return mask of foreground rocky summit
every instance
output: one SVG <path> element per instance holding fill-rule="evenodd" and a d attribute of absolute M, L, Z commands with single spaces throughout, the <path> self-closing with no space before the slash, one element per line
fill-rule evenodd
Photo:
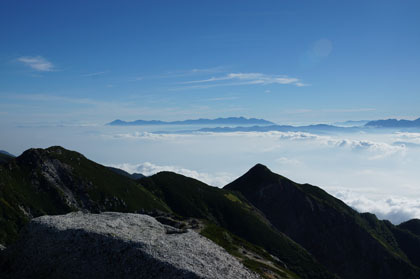
<path fill-rule="evenodd" d="M 230 255 L 222 248 L 192 230 L 180 230 L 160 223 L 152 217 L 147 215 L 124 213 L 116 213 L 88 214 L 78 212 L 56 216 L 44 216 L 33 219 L 24 230 L 19 241 L 6 250 L 2 268 L 5 273 L 0 277 L 17 278 L 172 278 L 260 278 L 247 269 L 234 257 Z"/>

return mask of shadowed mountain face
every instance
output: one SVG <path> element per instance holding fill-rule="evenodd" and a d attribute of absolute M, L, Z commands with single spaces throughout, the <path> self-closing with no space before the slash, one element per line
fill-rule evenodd
<path fill-rule="evenodd" d="M 15 158 L 15 156 L 5 151 L 1 150 L 0 151 L 0 164 L 9 162 L 10 161 L 14 158 Z"/>
<path fill-rule="evenodd" d="M 415 246 L 419 244 L 419 237 L 407 237 L 407 231 L 399 230 L 397 236 L 392 233 L 399 229 L 389 222 L 380 221 L 372 214 L 360 214 L 316 186 L 297 184 L 286 178 L 273 173 L 266 167 L 258 164 L 244 175 L 228 185 L 223 189 L 237 191 L 244 195 L 254 206 L 263 212 L 267 218 L 279 231 L 283 232 L 309 251 L 322 263 L 329 269 L 344 278 L 420 278 L 419 268 L 413 265 L 418 263 L 418 256 L 406 249 L 410 247 L 409 243 Z"/>
<path fill-rule="evenodd" d="M 413 219 L 402 223 L 399 225 L 398 226 L 399 228 L 407 230 L 414 234 L 418 236 L 420 236 L 420 219 Z"/>

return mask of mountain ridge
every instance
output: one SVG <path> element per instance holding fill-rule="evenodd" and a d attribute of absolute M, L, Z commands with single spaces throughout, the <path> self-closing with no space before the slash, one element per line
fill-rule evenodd
<path fill-rule="evenodd" d="M 420 238 L 412 237 L 405 232 L 397 231 L 399 229 L 388 221 L 379 221 L 374 214 L 360 214 L 341 201 L 333 197 L 318 187 L 307 184 L 298 184 L 284 177 L 271 172 L 267 167 L 258 164 L 242 176 L 224 187 L 224 189 L 240 192 L 252 204 L 261 211 L 278 230 L 283 232 L 310 252 L 330 270 L 345 278 L 420 278 L 420 267 L 414 265 L 419 263 L 419 257 L 409 250 L 410 246 L 418 247 Z M 388 267 L 393 266 L 393 271 Z M 345 255 L 341 251 L 346 251 Z"/>
<path fill-rule="evenodd" d="M 278 278 L 336 278 L 321 265 L 304 249 L 281 233 L 273 229 L 269 222 L 244 200 L 232 193 L 174 173 L 164 172 L 154 177 L 146 177 L 138 181 L 117 173 L 88 159 L 79 153 L 56 146 L 45 149 L 29 149 L 20 156 L 5 165 L 0 165 L 0 243 L 8 246 L 16 241 L 19 231 L 33 218 L 38 216 L 64 214 L 79 210 L 95 213 L 106 211 L 145 213 L 150 215 L 175 214 L 175 218 L 181 218 L 178 203 L 190 209 L 184 213 L 189 216 L 198 216 L 205 219 L 205 236 L 220 243 L 234 255 L 242 259 L 245 265 L 260 274 L 277 274 Z M 260 245 L 278 247 L 273 252 L 281 258 L 283 262 L 273 257 L 268 257 L 269 265 L 257 261 L 240 251 L 244 250 L 243 245 L 252 248 L 246 249 L 261 258 L 267 257 Z M 169 202 L 168 196 L 175 189 L 169 185 L 177 185 L 176 181 L 186 182 L 187 189 L 184 194 L 176 196 L 174 202 Z M 242 237 L 246 239 L 242 242 L 234 235 L 242 227 L 244 232 L 253 229 Z M 202 204 L 201 211 L 195 209 L 189 201 L 198 200 L 198 204 Z M 145 181 L 155 181 L 155 191 L 151 191 L 153 185 L 146 185 Z M 201 192 L 211 193 L 208 200 L 202 198 Z M 165 188 L 165 178 L 168 174 L 170 184 Z M 165 193 L 165 201 L 158 195 L 156 191 Z M 230 228 L 234 232 L 221 230 L 220 226 Z M 264 234 L 269 238 L 260 238 Z M 191 200 L 187 196 L 191 193 Z M 156 180 L 156 177 L 164 179 Z"/>
<path fill-rule="evenodd" d="M 2 150 L 0 150 L 0 164 L 6 163 L 10 161 L 14 158 L 15 158 L 15 156 L 6 151 Z"/>
<path fill-rule="evenodd" d="M 414 234 L 420 237 L 420 219 L 413 219 L 406 221 L 398 225 L 398 227 L 409 231 Z"/>
<path fill-rule="evenodd" d="M 8 156 L 12 157 L 16 157 L 16 156 L 4 150 L 0 150 L 0 154 L 8 155 Z"/>
<path fill-rule="evenodd" d="M 416 128 L 420 127 L 420 118 L 413 120 L 397 119 L 393 119 L 379 120 L 371 121 L 365 124 L 366 127 L 388 128 Z"/>
<path fill-rule="evenodd" d="M 145 177 L 139 181 L 144 187 L 164 201 L 172 209 L 174 213 L 187 217 L 207 219 L 221 227 L 244 239 L 265 249 L 282 261 L 287 263 L 287 266 L 303 278 L 336 278 L 317 263 L 317 262 L 306 250 L 302 248 L 282 233 L 273 229 L 269 221 L 257 210 L 248 204 L 246 200 L 240 195 L 234 195 L 228 191 L 215 187 L 209 186 L 202 182 L 192 178 L 170 172 L 164 171 L 149 177 Z"/>
<path fill-rule="evenodd" d="M 230 117 L 224 118 L 218 117 L 220 118 L 210 119 L 205 118 L 195 119 L 190 119 L 178 121 L 172 121 L 150 120 L 143 120 L 125 121 L 118 119 L 108 123 L 105 125 L 112 126 L 130 126 L 163 125 L 215 125 L 219 124 L 228 125 L 271 125 L 275 123 L 262 119 L 253 118 L 237 117 Z"/>
<path fill-rule="evenodd" d="M 144 213 L 154 216 L 168 224 L 175 224 L 180 228 L 184 227 L 186 218 L 199 220 L 201 233 L 222 247 L 264 278 L 344 278 L 382 278 L 420 278 L 420 236 L 415 233 L 419 220 L 411 220 L 396 227 L 388 221 L 379 221 L 374 214 L 359 213 L 318 187 L 307 184 L 298 184 L 283 176 L 274 173 L 264 165 L 257 164 L 240 177 L 222 189 L 210 186 L 200 181 L 171 172 L 163 172 L 136 180 L 124 174 L 93 162 L 79 153 L 56 146 L 45 149 L 30 149 L 8 162 L 0 165 L 0 243 L 8 246 L 16 241 L 19 231 L 33 218 L 37 216 L 63 214 L 79 210 L 95 213 L 106 211 Z"/>

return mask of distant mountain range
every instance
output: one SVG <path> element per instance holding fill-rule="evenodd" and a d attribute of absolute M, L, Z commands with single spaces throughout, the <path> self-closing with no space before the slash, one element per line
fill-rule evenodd
<path fill-rule="evenodd" d="M 55 215 L 78 211 L 97 213 L 107 211 L 139 213 L 151 215 L 164 225 L 182 229 L 195 228 L 201 234 L 223 248 L 262 278 L 363 279 L 379 278 L 384 279 L 420 279 L 420 220 L 414 219 L 396 226 L 388 221 L 378 220 L 375 215 L 368 213 L 359 213 L 318 187 L 307 184 L 299 184 L 272 172 L 265 166 L 257 164 L 241 177 L 221 189 L 172 172 L 161 172 L 152 176 L 135 179 L 123 172 L 103 166 L 89 160 L 81 154 L 56 146 L 45 149 L 29 149 L 19 156 L 0 165 L 0 243 L 8 247 L 3 251 L 0 245 L 0 278 L 8 278 L 7 273 L 13 265 L 13 245 L 18 239 L 18 232 L 34 217 L 45 215 Z M 121 258 L 121 250 L 116 250 L 108 259 Z M 73 232 L 87 241 L 79 231 Z M 35 265 L 33 274 L 40 274 Z M 193 217 L 195 225 L 188 225 Z M 174 229 L 168 229 L 174 233 L 181 233 Z M 106 246 L 110 242 L 97 242 Z M 85 258 L 88 263 L 95 259 Z M 36 242 L 32 250 L 37 251 Z M 139 265 L 146 263 L 139 259 Z M 78 246 L 77 240 L 71 245 Z M 68 255 L 55 255 L 60 258 Z"/>
<path fill-rule="evenodd" d="M 368 122 L 365 126 L 369 127 L 386 128 L 416 128 L 420 127 L 420 118 L 419 118 L 415 120 L 406 120 L 402 119 L 400 120 L 394 119 L 380 120 L 372 121 Z"/>
<path fill-rule="evenodd" d="M 225 133 L 234 132 L 268 132 L 272 131 L 287 132 L 296 132 L 319 133 L 343 132 L 347 133 L 360 131 L 372 128 L 392 128 L 396 129 L 401 128 L 420 128 L 420 118 L 414 121 L 404 120 L 395 120 L 395 119 L 371 121 L 351 121 L 336 123 L 336 125 L 322 124 L 317 124 L 301 126 L 269 124 L 265 125 L 232 126 L 206 127 L 200 128 L 196 130 L 192 130 L 174 131 L 170 132 L 166 131 L 160 131 L 156 133 L 180 133 L 203 132 Z"/>
<path fill-rule="evenodd" d="M 278 125 L 270 121 L 263 119 L 239 117 L 230 117 L 226 118 L 205 119 L 205 118 L 176 121 L 145 120 L 125 121 L 118 119 L 106 124 L 109 126 L 140 126 L 187 125 L 201 126 L 212 125 L 224 125 L 226 126 L 214 127 L 204 127 L 197 130 L 179 131 L 180 132 L 193 132 L 197 131 L 204 132 L 255 132 L 278 131 L 323 132 L 350 132 L 366 128 L 420 128 L 420 118 L 413 120 L 400 120 L 394 119 L 367 121 L 368 120 L 352 121 L 338 122 L 333 125 L 325 124 L 317 124 L 302 126 L 282 125 Z M 164 130 L 162 133 L 166 133 Z"/>
<path fill-rule="evenodd" d="M 205 118 L 185 120 L 179 121 L 170 121 L 150 120 L 146 120 L 124 121 L 118 119 L 106 124 L 110 126 L 135 126 L 158 125 L 271 125 L 275 123 L 262 119 L 251 118 L 239 117 L 229 117 L 227 118 L 205 119 Z"/>

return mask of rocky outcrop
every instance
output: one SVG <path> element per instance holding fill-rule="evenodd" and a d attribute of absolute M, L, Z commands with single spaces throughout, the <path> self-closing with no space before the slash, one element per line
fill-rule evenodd
<path fill-rule="evenodd" d="M 260 278 L 245 268 L 237 259 L 230 255 L 222 248 L 192 230 L 182 230 L 162 224 L 152 217 L 147 215 L 119 213 L 86 214 L 78 212 L 57 216 L 43 216 L 32 220 L 22 233 L 19 241 L 5 251 L 5 259 L 2 265 L 3 273 L 0 277 L 13 278 L 221 278 Z"/>
<path fill-rule="evenodd" d="M 17 157 L 17 165 L 26 167 L 30 170 L 30 181 L 32 186 L 39 192 L 47 192 L 54 199 L 56 204 L 60 204 L 65 208 L 72 210 L 81 210 L 86 209 L 90 211 L 99 211 L 98 205 L 89 197 L 88 190 L 93 187 L 90 182 L 81 180 L 74 173 L 74 166 L 78 166 L 84 158 L 78 154 L 74 156 L 73 166 L 53 157 L 63 155 L 64 149 L 60 147 L 52 147 L 48 149 L 30 149 L 24 152 L 21 156 Z"/>

